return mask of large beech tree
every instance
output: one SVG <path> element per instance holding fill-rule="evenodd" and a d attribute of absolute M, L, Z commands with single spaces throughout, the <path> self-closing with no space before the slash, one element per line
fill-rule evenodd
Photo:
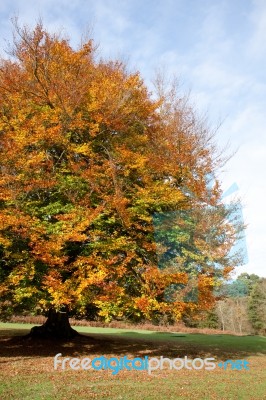
<path fill-rule="evenodd" d="M 138 72 L 129 72 L 121 61 L 103 61 L 96 58 L 92 39 L 82 44 L 79 49 L 73 49 L 68 40 L 48 33 L 40 23 L 32 30 L 16 26 L 12 58 L 0 60 L 0 160 L 1 165 L 0 224 L 0 289 L 2 313 L 29 311 L 42 312 L 50 310 L 46 325 L 32 332 L 68 337 L 74 334 L 67 322 L 66 312 L 70 310 L 77 315 L 88 315 L 90 309 L 106 320 L 114 318 L 152 318 L 156 315 L 167 315 L 177 321 L 186 312 L 210 307 L 214 300 L 211 289 L 221 279 L 227 276 L 237 262 L 230 254 L 239 227 L 229 219 L 232 209 L 223 205 L 218 181 L 210 188 L 209 177 L 214 176 L 221 163 L 214 146 L 212 136 L 204 123 L 199 122 L 191 108 L 173 90 L 167 91 L 162 88 L 162 80 L 157 80 L 157 98 L 149 93 Z M 196 302 L 184 301 L 184 289 L 172 290 L 170 302 L 165 293 L 174 285 L 186 287 L 191 277 L 197 280 L 198 298 Z M 156 236 L 156 218 L 174 211 L 169 230 L 159 229 Z M 158 268 L 158 261 L 164 260 L 162 268 Z"/>

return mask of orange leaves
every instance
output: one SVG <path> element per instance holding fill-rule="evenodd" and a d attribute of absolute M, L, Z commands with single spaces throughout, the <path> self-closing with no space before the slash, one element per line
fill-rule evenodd
<path fill-rule="evenodd" d="M 135 303 L 136 307 L 142 311 L 142 312 L 146 314 L 149 311 L 150 307 L 150 299 L 143 296 L 144 297 L 137 298 L 135 299 Z"/>
<path fill-rule="evenodd" d="M 31 218 L 32 217 L 26 215 L 22 212 L 18 210 L 14 213 L 5 210 L 0 212 L 0 230 L 2 231 L 7 229 L 11 227 L 18 233 L 22 233 L 28 231 L 29 227 L 33 222 L 35 220 Z"/>
<path fill-rule="evenodd" d="M 164 293 L 165 290 L 169 285 L 178 283 L 187 284 L 188 282 L 188 274 L 186 273 L 174 272 L 171 268 L 163 270 L 156 267 L 150 267 L 143 273 L 143 277 L 145 280 L 146 293 L 149 293 L 152 297 L 156 297 L 156 295 Z"/>
<path fill-rule="evenodd" d="M 234 267 L 232 266 L 228 266 L 224 268 L 223 271 L 223 275 L 225 279 L 228 279 L 230 277 L 230 273 L 234 271 Z"/>
<path fill-rule="evenodd" d="M 51 266 L 55 267 L 63 265 L 64 263 L 68 258 L 67 256 L 63 256 L 61 252 L 62 247 L 62 243 L 59 240 L 53 241 L 53 237 L 51 237 L 49 242 L 40 238 L 37 242 L 31 242 L 30 244 L 32 248 L 31 253 L 36 260 L 40 260 L 44 263 Z"/>
<path fill-rule="evenodd" d="M 208 309 L 212 308 L 215 302 L 215 297 L 213 293 L 213 290 L 215 286 L 215 282 L 213 277 L 205 275 L 206 274 L 200 274 L 198 278 L 198 305 L 200 309 Z"/>
<path fill-rule="evenodd" d="M 63 305 L 70 305 L 73 301 L 74 295 L 74 291 L 69 286 L 67 281 L 63 282 L 62 276 L 58 271 L 54 270 L 50 270 L 48 274 L 44 278 L 42 284 L 42 288 L 46 290 L 49 294 L 51 298 L 51 303 L 55 308 L 59 308 Z"/>
<path fill-rule="evenodd" d="M 39 23 L 33 31 L 17 27 L 18 39 L 15 43 L 13 62 L 2 60 L 0 74 L 0 155 L 1 159 L 0 182 L 1 189 L 0 232 L 0 252 L 3 248 L 4 264 L 18 290 L 16 299 L 22 299 L 37 290 L 44 297 L 37 302 L 43 307 L 50 303 L 58 307 L 64 303 L 85 311 L 88 301 L 98 307 L 100 316 L 107 319 L 124 316 L 152 318 L 153 313 L 172 313 L 178 320 L 187 306 L 181 297 L 188 292 L 179 290 L 173 303 L 167 303 L 163 296 L 166 288 L 174 284 L 190 285 L 185 271 L 205 269 L 218 258 L 226 256 L 232 242 L 233 230 L 223 222 L 224 216 L 218 212 L 220 195 L 218 182 L 211 192 L 207 188 L 206 174 L 213 171 L 216 164 L 210 136 L 189 106 L 174 93 L 160 93 L 157 100 L 149 93 L 138 72 L 129 73 L 121 61 L 112 62 L 96 61 L 92 40 L 77 50 L 71 48 L 69 41 L 47 33 Z M 162 237 L 161 243 L 155 243 L 154 226 L 154 214 L 183 211 L 174 221 L 175 225 L 173 232 L 165 232 L 169 242 Z M 211 281 L 207 276 L 199 280 L 200 300 L 205 308 L 211 303 Z M 15 269 L 25 261 L 25 266 L 34 265 L 36 276 L 35 287 L 25 291 L 22 285 L 28 275 L 25 269 Z M 156 267 L 157 258 L 166 254 L 173 257 L 174 268 L 161 270 Z M 226 234 L 227 238 L 220 244 L 221 237 Z M 228 276 L 229 267 L 223 272 Z M 178 251 L 173 246 L 177 241 Z M 17 258 L 21 253 L 23 261 Z"/>
<path fill-rule="evenodd" d="M 133 123 L 137 118 L 140 122 L 153 112 L 155 108 L 152 101 L 148 98 L 148 94 L 143 84 L 139 78 L 138 74 L 127 75 L 124 70 L 124 66 L 118 62 L 117 63 L 101 64 L 94 70 L 94 78 L 89 90 L 89 97 L 90 101 L 88 106 L 88 110 L 92 116 L 92 119 L 98 124 L 103 124 L 110 129 L 115 131 L 128 130 L 129 124 Z"/>

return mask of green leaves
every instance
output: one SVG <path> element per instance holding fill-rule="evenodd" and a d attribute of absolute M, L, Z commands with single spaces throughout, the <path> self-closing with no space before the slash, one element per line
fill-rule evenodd
<path fill-rule="evenodd" d="M 96 61 L 91 40 L 78 50 L 72 49 L 68 41 L 55 35 L 50 35 L 39 23 L 33 31 L 17 28 L 19 39 L 15 41 L 14 60 L 2 61 L 3 67 L 0 72 L 0 142 L 1 176 L 0 241 L 4 258 L 2 278 L 0 289 L 14 306 L 20 301 L 33 309 L 53 306 L 57 308 L 66 305 L 77 313 L 86 310 L 86 301 L 93 304 L 99 315 L 107 320 L 117 317 L 150 318 L 156 313 L 167 313 L 178 320 L 187 307 L 180 295 L 172 305 L 163 300 L 163 291 L 171 282 L 185 284 L 184 276 L 176 274 L 178 269 L 195 277 L 198 272 L 205 271 L 208 279 L 202 282 L 198 308 L 212 302 L 209 289 L 212 285 L 209 274 L 215 263 L 226 269 L 230 261 L 228 256 L 234 237 L 228 215 L 222 207 L 218 182 L 210 193 L 206 176 L 217 168 L 216 155 L 209 133 L 196 118 L 192 109 L 176 95 L 160 94 L 156 100 L 148 91 L 139 74 L 127 72 L 125 65 L 119 61 L 110 62 Z M 169 264 L 174 270 L 170 271 L 160 266 Z"/>

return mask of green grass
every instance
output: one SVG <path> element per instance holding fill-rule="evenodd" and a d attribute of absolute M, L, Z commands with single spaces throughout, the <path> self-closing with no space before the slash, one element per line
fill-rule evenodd
<path fill-rule="evenodd" d="M 21 341 L 18 335 L 27 334 L 32 325 L 26 324 L 0 323 L 0 352 L 1 358 L 0 371 L 0 396 L 1 400 L 21 399 L 26 400 L 62 400 L 69 399 L 128 400 L 190 399 L 197 400 L 239 400 L 266 399 L 266 338 L 257 336 L 211 335 L 197 334 L 155 332 L 139 330 L 85 327 L 75 327 L 79 332 L 86 335 L 68 344 L 47 342 Z M 119 357 L 127 354 L 129 358 L 149 356 L 174 358 L 186 355 L 191 358 L 199 357 L 213 357 L 217 360 L 234 359 L 247 359 L 250 363 L 250 371 L 237 371 L 217 369 L 212 371 L 198 370 L 191 371 L 184 369 L 179 371 L 166 369 L 154 371 L 150 376 L 146 371 L 121 371 L 116 375 L 112 375 L 111 371 L 74 371 L 69 369 L 62 371 L 53 369 L 53 357 L 60 351 L 64 357 L 81 357 L 88 356 L 92 358 L 104 354 L 107 358 L 114 357 Z"/>
<path fill-rule="evenodd" d="M 195 345 L 209 350 L 215 347 L 225 351 L 227 350 L 236 352 L 239 351 L 255 354 L 259 353 L 266 354 L 266 337 L 260 336 L 237 336 L 224 334 L 224 335 L 191 334 L 179 332 L 175 333 L 159 332 L 144 330 L 119 329 L 111 328 L 84 327 L 74 327 L 78 332 L 92 336 L 104 337 L 104 335 L 113 336 L 135 340 L 155 341 L 156 342 L 167 341 L 184 345 Z M 32 324 L 12 323 L 4 323 L 0 322 L 0 335 L 7 334 L 16 335 L 27 334 L 33 325 Z"/>

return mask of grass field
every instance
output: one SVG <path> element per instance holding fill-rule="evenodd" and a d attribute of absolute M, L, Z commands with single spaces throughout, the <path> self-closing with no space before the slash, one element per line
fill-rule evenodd
<path fill-rule="evenodd" d="M 68 343 L 22 339 L 20 335 L 28 333 L 32 325 L 0 323 L 0 399 L 11 399 L 35 400 L 42 399 L 110 399 L 133 400 L 142 399 L 146 400 L 183 399 L 203 400 L 266 399 L 266 338 L 255 336 L 214 335 L 156 332 L 138 330 L 84 327 L 75 328 L 83 335 Z M 64 370 L 54 370 L 54 355 L 61 352 L 63 357 L 92 358 L 103 355 L 108 358 L 114 357 L 118 358 L 127 355 L 129 359 L 146 356 L 153 357 L 183 358 L 186 356 L 191 359 L 198 357 L 204 358 L 213 357 L 218 361 L 245 359 L 249 362 L 249 370 L 236 370 L 216 368 L 212 370 L 163 369 L 154 371 L 149 375 L 147 371 L 131 371 L 123 370 L 114 376 L 110 370 L 75 371 L 68 368 Z"/>

